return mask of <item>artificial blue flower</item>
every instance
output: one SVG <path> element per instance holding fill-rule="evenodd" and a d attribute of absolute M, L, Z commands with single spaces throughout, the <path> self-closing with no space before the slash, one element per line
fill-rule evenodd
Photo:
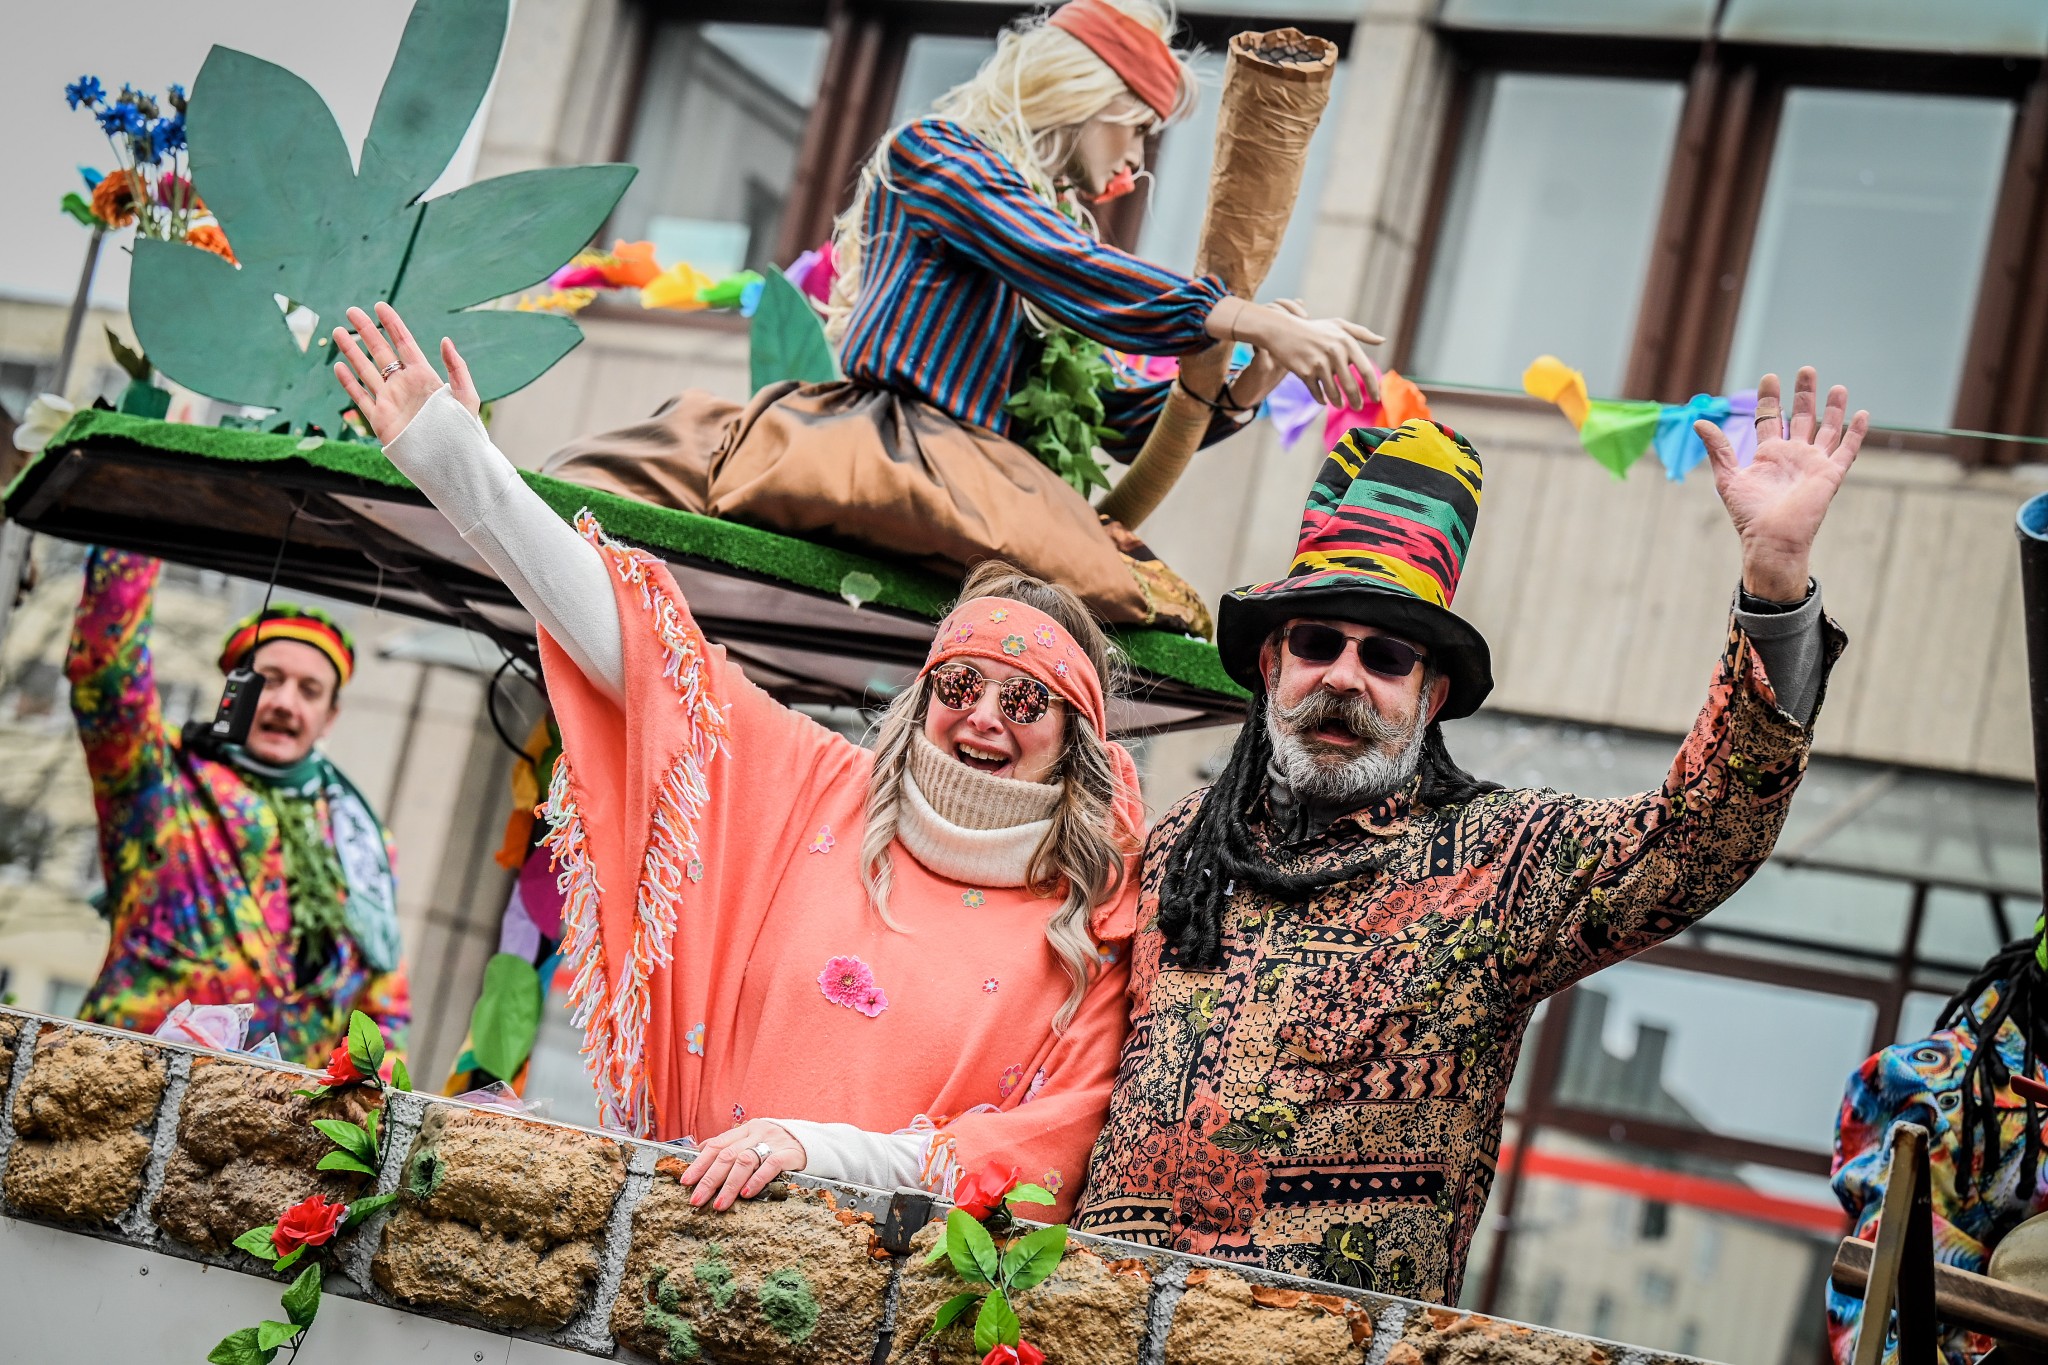
<path fill-rule="evenodd" d="M 181 112 L 172 117 L 159 120 L 154 127 L 152 136 L 158 152 L 182 150 L 187 146 L 185 114 Z"/>
<path fill-rule="evenodd" d="M 103 131 L 110 136 L 133 135 L 146 132 L 146 122 L 139 110 L 132 102 L 118 101 L 101 110 L 96 111 L 96 116 Z"/>
<path fill-rule="evenodd" d="M 89 105 L 96 104 L 104 94 L 104 90 L 98 77 L 87 75 L 65 87 L 65 94 L 71 109 L 76 110 L 81 103 Z"/>
<path fill-rule="evenodd" d="M 177 83 L 171 83 L 168 88 L 168 99 L 175 106 L 182 106 L 187 97 L 185 87 Z"/>
<path fill-rule="evenodd" d="M 80 165 L 78 169 L 88 189 L 95 189 L 104 177 L 103 173 L 92 167 Z"/>

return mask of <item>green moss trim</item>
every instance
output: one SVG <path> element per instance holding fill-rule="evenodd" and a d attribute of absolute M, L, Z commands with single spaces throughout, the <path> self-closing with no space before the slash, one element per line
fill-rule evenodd
<path fill-rule="evenodd" d="M 864 573 L 876 581 L 869 602 L 937 620 L 949 608 L 955 589 L 941 577 L 919 569 L 731 522 L 653 505 L 523 470 L 522 477 L 566 521 L 587 507 L 611 535 L 657 551 L 704 560 L 836 596 L 847 574 Z M 88 410 L 75 415 L 46 447 L 46 453 L 91 441 L 115 442 L 215 461 L 256 464 L 292 464 L 400 491 L 415 487 L 374 445 L 332 440 L 302 449 L 302 438 L 234 429 L 170 423 L 104 410 Z M 1213 644 L 1151 629 L 1127 628 L 1111 632 L 1134 668 L 1238 700 L 1247 695 L 1223 670 Z M 38 455 L 7 489 L 9 497 L 45 456 Z"/>
<path fill-rule="evenodd" d="M 695 1261 L 692 1268 L 695 1279 L 710 1294 L 715 1311 L 723 1312 L 730 1307 L 738 1291 L 731 1268 L 721 1258 L 719 1244 L 708 1244 L 703 1254 Z"/>
<path fill-rule="evenodd" d="M 812 1335 L 821 1311 L 808 1279 L 796 1268 L 782 1268 L 772 1272 L 764 1279 L 756 1295 L 762 1317 L 777 1334 L 792 1345 L 800 1345 Z"/>

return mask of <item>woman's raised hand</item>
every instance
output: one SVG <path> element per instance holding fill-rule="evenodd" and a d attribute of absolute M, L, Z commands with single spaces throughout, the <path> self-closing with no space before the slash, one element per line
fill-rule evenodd
<path fill-rule="evenodd" d="M 380 442 L 388 443 L 400 433 L 443 383 L 396 311 L 388 303 L 375 304 L 376 321 L 360 308 L 350 308 L 345 315 L 354 331 L 337 327 L 332 334 L 342 359 L 334 364 L 335 375 Z M 479 415 L 481 403 L 467 367 L 450 339 L 441 339 L 441 355 L 453 396 L 473 415 Z"/>
<path fill-rule="evenodd" d="M 1359 324 L 1338 318 L 1310 319 L 1276 305 L 1246 305 L 1229 320 L 1233 339 L 1248 341 L 1280 368 L 1300 377 L 1317 400 L 1331 407 L 1363 407 L 1368 397 L 1378 398 L 1377 379 L 1364 347 L 1381 343 L 1384 338 Z"/>

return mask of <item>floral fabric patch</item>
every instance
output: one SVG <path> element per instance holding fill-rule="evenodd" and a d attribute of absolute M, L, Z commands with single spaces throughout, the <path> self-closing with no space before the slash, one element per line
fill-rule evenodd
<path fill-rule="evenodd" d="M 817 854 L 823 854 L 831 852 L 836 845 L 836 841 L 828 825 L 821 825 L 809 845 L 809 852 Z"/>
<path fill-rule="evenodd" d="M 817 980 L 826 999 L 837 1005 L 854 1010 L 869 1018 L 875 1018 L 888 1007 L 887 995 L 875 982 L 871 969 L 857 957 L 839 956 L 830 959 Z"/>
<path fill-rule="evenodd" d="M 1022 635 L 1008 635 L 1002 641 L 1001 648 L 1004 654 L 1014 657 L 1021 656 L 1029 646 Z"/>
<path fill-rule="evenodd" d="M 970 889 L 962 893 L 961 900 L 964 906 L 971 909 L 980 907 L 986 903 L 985 893 L 978 889 Z"/>
<path fill-rule="evenodd" d="M 993 977 L 989 977 L 983 983 L 982 988 L 986 994 L 995 994 L 999 989 L 999 980 Z"/>
<path fill-rule="evenodd" d="M 1023 1080 L 1025 1067 L 1021 1064 L 1013 1064 L 1002 1073 L 998 1082 L 999 1095 L 1006 1099 L 1015 1092 Z"/>
<path fill-rule="evenodd" d="M 689 1029 L 685 1035 L 688 1052 L 692 1055 L 703 1056 L 705 1051 L 704 1046 L 706 1027 L 705 1023 L 698 1023 Z"/>
<path fill-rule="evenodd" d="M 989 620 L 993 623 L 999 624 L 1007 620 L 1009 613 L 1006 608 L 996 608 L 990 612 Z"/>

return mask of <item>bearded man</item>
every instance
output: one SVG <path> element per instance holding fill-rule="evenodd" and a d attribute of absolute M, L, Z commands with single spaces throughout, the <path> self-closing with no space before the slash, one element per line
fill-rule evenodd
<path fill-rule="evenodd" d="M 354 648 L 346 630 L 318 609 L 276 605 L 235 625 L 222 644 L 221 671 L 247 663 L 263 687 L 250 734 L 242 745 L 212 744 L 198 725 L 182 736 L 166 727 L 156 686 L 150 639 L 159 560 L 101 546 L 90 554 L 67 662 L 74 713 L 93 786 L 105 887 L 100 907 L 112 926 L 107 958 L 79 1013 L 92 1021 L 148 1033 L 180 1002 L 252 1005 L 249 1042 L 274 1032 L 283 1059 L 320 1066 L 345 1039 L 351 1011 L 360 1009 L 376 1021 L 393 1053 L 402 1049 L 410 1011 L 397 922 L 391 840 L 360 793 L 317 747 L 339 717 L 341 689 L 353 672 Z"/>
<path fill-rule="evenodd" d="M 1706 702 L 1660 790 L 1611 801 L 1481 783 L 1451 762 L 1440 724 L 1476 711 L 1493 684 L 1486 641 L 1449 608 L 1477 517 L 1482 471 L 1471 445 L 1432 422 L 1350 432 L 1329 457 L 1311 494 L 1290 576 L 1228 595 L 1218 625 L 1224 665 L 1253 692 L 1246 722 L 1216 786 L 1182 800 L 1150 834 L 1132 966 L 1133 1025 L 1075 1226 L 1104 1235 L 1437 1302 L 1454 1303 L 1500 1149 L 1504 1100 L 1529 1017 L 1543 998 L 1680 932 L 1734 892 L 1769 854 L 1805 765 L 1825 677 L 1844 642 L 1806 571 L 1812 539 L 1868 427 L 1863 412 L 1845 426 L 1846 390 L 1834 388 L 1821 418 L 1811 369 L 1799 372 L 1789 434 L 1783 433 L 1776 376 L 1759 386 L 1757 455 L 1743 465 L 1720 429 L 1701 423 L 1720 493 L 1742 542 L 1743 580 Z"/>

